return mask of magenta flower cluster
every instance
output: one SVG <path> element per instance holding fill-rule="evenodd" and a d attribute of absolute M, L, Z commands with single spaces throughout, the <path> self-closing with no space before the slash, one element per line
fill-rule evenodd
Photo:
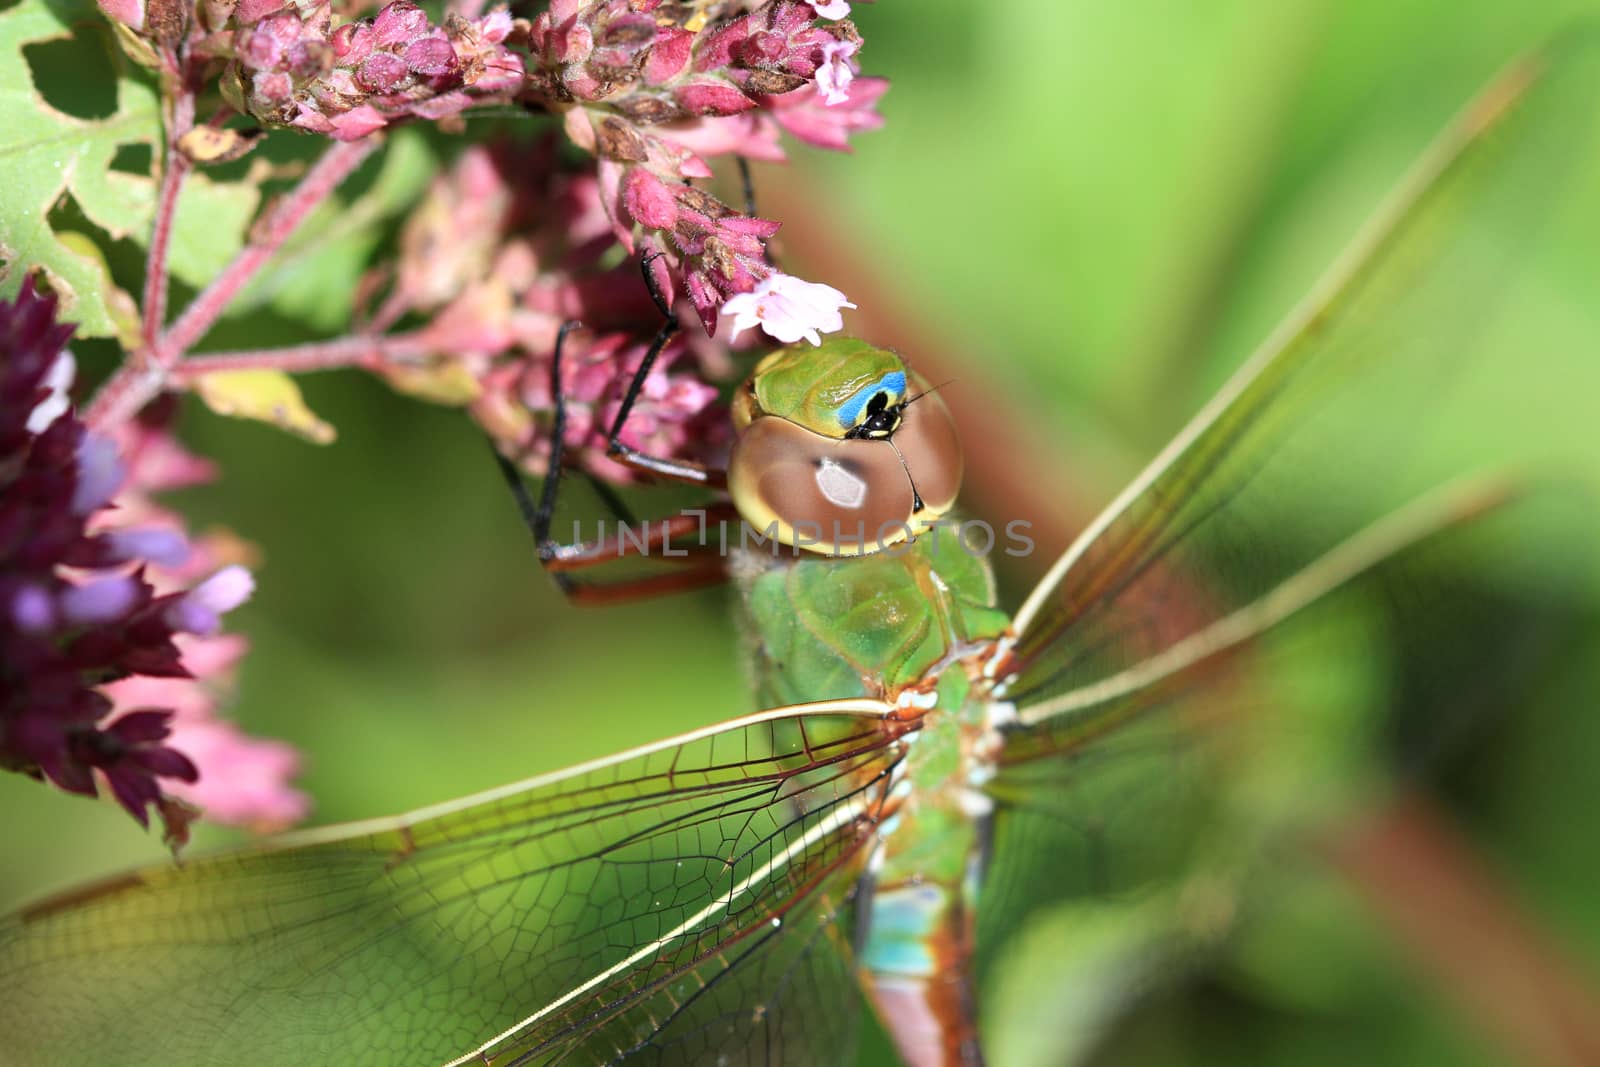
<path fill-rule="evenodd" d="M 840 126 L 868 127 L 852 109 L 853 61 L 861 40 L 850 22 L 817 25 L 818 10 L 809 3 L 781 0 L 697 31 L 643 13 L 658 6 L 650 0 L 608 0 L 599 4 L 559 0 L 533 23 L 530 40 L 537 62 L 529 83 L 554 98 L 606 104 L 605 108 L 575 108 L 566 113 L 569 136 L 598 156 L 603 199 L 621 242 L 631 250 L 639 244 L 668 255 L 708 333 L 714 331 L 724 301 L 750 291 L 774 273 L 764 243 L 780 228 L 777 222 L 740 214 L 690 182 L 713 173 L 701 153 L 740 152 L 759 158 L 773 158 L 771 127 L 744 117 L 762 109 L 778 116 L 793 108 L 842 105 Z M 838 128 L 815 123 L 798 127 L 829 147 L 844 147 Z"/>
<path fill-rule="evenodd" d="M 562 390 L 568 409 L 566 441 L 581 463 L 609 481 L 630 481 L 629 471 L 606 457 L 607 432 L 661 319 L 632 260 L 613 266 L 606 257 L 615 244 L 594 174 L 564 162 L 552 139 L 532 147 L 469 148 L 435 184 L 403 232 L 393 304 L 433 317 L 421 336 L 426 348 L 443 353 L 471 379 L 467 407 L 506 453 L 540 474 L 550 447 L 543 417 L 553 409 L 549 369 L 554 339 L 563 322 L 577 318 L 587 327 L 567 338 Z M 692 341 L 682 332 L 670 341 L 651 371 L 623 432 L 624 443 L 650 453 L 711 459 L 725 442 L 726 414 L 716 405 L 718 391 L 704 379 L 725 359 L 722 346 L 703 336 L 693 343 L 701 358 L 684 369 Z M 419 385 L 414 369 L 393 365 L 379 369 L 403 388 Z"/>
<path fill-rule="evenodd" d="M 234 14 L 233 61 L 223 76 L 222 89 L 233 105 L 268 124 L 292 126 L 346 140 L 361 138 L 404 116 L 438 119 L 459 113 L 483 99 L 505 99 L 523 86 L 522 60 L 504 45 L 515 24 L 503 9 L 473 21 L 454 16 L 442 27 L 432 24 L 424 10 L 408 0 L 395 0 L 374 17 L 333 27 L 329 0 L 297 6 L 280 6 L 280 0 L 242 0 Z"/>

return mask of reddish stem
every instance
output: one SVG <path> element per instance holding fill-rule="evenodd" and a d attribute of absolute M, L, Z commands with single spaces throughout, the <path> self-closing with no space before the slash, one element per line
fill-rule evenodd
<path fill-rule="evenodd" d="M 260 224 L 253 239 L 206 289 L 200 293 L 161 339 L 156 351 L 158 364 L 168 368 L 176 363 L 211 327 L 242 288 L 249 283 L 303 221 L 324 200 L 371 154 L 382 138 L 374 136 L 351 142 L 336 143 L 319 158 L 297 187 L 279 201 Z"/>
<path fill-rule="evenodd" d="M 162 390 L 172 369 L 215 322 L 239 291 L 251 281 L 313 209 L 325 200 L 378 145 L 382 138 L 373 135 L 359 141 L 337 143 L 322 155 L 296 187 L 281 200 L 257 226 L 252 240 L 205 290 L 200 293 L 165 334 L 158 339 L 142 366 L 126 362 L 98 392 L 88 410 L 86 419 L 91 426 L 102 428 L 129 419 Z"/>
<path fill-rule="evenodd" d="M 167 259 L 178 200 L 191 165 L 189 159 L 179 150 L 178 141 L 194 126 L 195 98 L 192 92 L 182 89 L 173 101 L 172 119 L 168 132 L 166 157 L 147 257 L 142 312 L 142 334 L 146 358 L 153 354 L 165 318 L 169 278 Z"/>
<path fill-rule="evenodd" d="M 373 366 L 389 361 L 425 355 L 433 349 L 419 332 L 389 336 L 355 336 L 270 349 L 230 351 L 193 357 L 183 361 L 172 370 L 169 379 L 171 385 L 187 384 L 200 375 L 222 371 L 269 369 L 292 373 L 315 371 L 356 365 Z"/>

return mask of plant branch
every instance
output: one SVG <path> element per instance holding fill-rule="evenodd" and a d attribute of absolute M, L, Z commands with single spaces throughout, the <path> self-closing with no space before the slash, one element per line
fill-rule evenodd
<path fill-rule="evenodd" d="M 269 349 L 231 351 L 203 355 L 184 360 L 172 370 L 168 380 L 175 385 L 187 384 L 200 375 L 224 371 L 268 369 L 294 373 L 324 370 L 350 366 L 373 367 L 384 362 L 422 356 L 433 350 L 420 333 L 407 333 L 390 336 L 361 335 Z"/>
<path fill-rule="evenodd" d="M 370 136 L 358 141 L 337 143 L 327 150 L 293 190 L 277 203 L 256 227 L 251 241 L 205 290 L 201 292 L 157 342 L 142 365 L 124 364 L 101 389 L 87 410 L 86 421 L 96 429 L 117 424 L 133 416 L 164 388 L 169 374 L 191 348 L 212 326 L 240 290 L 252 280 L 302 222 L 321 203 L 376 149 L 382 137 Z"/>
<path fill-rule="evenodd" d="M 242 288 L 251 281 L 301 223 L 371 154 L 382 138 L 372 136 L 356 141 L 335 143 L 317 161 L 296 187 L 276 204 L 257 228 L 251 241 L 207 288 L 200 293 L 161 339 L 156 351 L 157 362 L 171 368 L 211 327 Z"/>
<path fill-rule="evenodd" d="M 172 118 L 168 128 L 166 154 L 146 262 L 142 310 L 143 359 L 152 358 L 165 320 L 169 280 L 168 254 L 179 196 L 191 166 L 189 159 L 179 148 L 179 141 L 193 126 L 195 111 L 195 95 L 185 86 L 173 101 Z"/>

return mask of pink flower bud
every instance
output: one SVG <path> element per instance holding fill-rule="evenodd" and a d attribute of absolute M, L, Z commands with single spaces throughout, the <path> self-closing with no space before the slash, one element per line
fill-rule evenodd
<path fill-rule="evenodd" d="M 402 58 L 389 52 L 375 52 L 367 58 L 356 71 L 354 77 L 356 85 L 365 91 L 382 93 L 392 91 L 408 76 L 407 64 Z"/>
<path fill-rule="evenodd" d="M 693 82 L 677 87 L 674 91 L 674 97 L 685 110 L 694 114 L 711 115 L 734 114 L 755 107 L 755 103 L 741 91 L 729 84 L 720 80 Z"/>
<path fill-rule="evenodd" d="M 677 220 L 676 199 L 665 184 L 642 167 L 634 167 L 629 169 L 625 182 L 624 201 L 628 213 L 641 224 L 654 229 L 670 229 Z"/>
<path fill-rule="evenodd" d="M 415 41 L 406 47 L 404 54 L 405 63 L 413 73 L 429 77 L 438 77 L 456 73 L 459 67 L 454 49 L 446 38 L 441 35 L 425 37 Z"/>
<path fill-rule="evenodd" d="M 407 42 L 426 32 L 429 27 L 428 17 L 420 7 L 408 0 L 396 0 L 380 11 L 373 21 L 377 47 L 390 47 Z"/>
<path fill-rule="evenodd" d="M 234 21 L 241 27 L 253 25 L 268 15 L 278 11 L 285 6 L 285 0 L 240 0 L 234 12 Z"/>
<path fill-rule="evenodd" d="M 77 452 L 78 476 L 71 507 L 74 514 L 82 516 L 103 507 L 123 482 L 124 472 L 118 457 L 115 444 L 109 439 L 92 432 L 86 432 L 80 441 Z"/>
<path fill-rule="evenodd" d="M 56 613 L 54 601 L 46 590 L 34 585 L 29 585 L 16 590 L 10 606 L 11 618 L 19 630 L 28 633 L 38 633 L 48 631 L 56 625 Z"/>
<path fill-rule="evenodd" d="M 166 612 L 166 621 L 176 630 L 206 636 L 214 634 L 220 626 L 220 616 L 244 602 L 254 590 L 253 578 L 247 569 L 237 564 L 224 568 L 170 604 Z"/>
<path fill-rule="evenodd" d="M 131 561 L 143 559 L 165 567 L 174 568 L 182 566 L 190 556 L 190 547 L 186 538 L 175 530 L 155 527 L 112 530 L 104 534 L 104 541 L 113 558 L 118 561 Z"/>
<path fill-rule="evenodd" d="M 667 27 L 658 32 L 644 69 L 644 78 L 648 84 L 659 85 L 675 77 L 685 69 L 689 61 L 695 34 L 679 28 Z"/>
<path fill-rule="evenodd" d="M 337 29 L 332 39 L 332 45 L 335 57 L 343 65 L 357 65 L 367 58 L 376 47 L 376 36 L 371 25 L 365 22 L 345 23 Z"/>
<path fill-rule="evenodd" d="M 338 139 L 344 141 L 354 141 L 380 129 L 387 123 L 385 117 L 371 106 L 364 104 L 347 112 L 334 116 L 330 123 L 329 131 Z"/>
<path fill-rule="evenodd" d="M 478 29 L 484 40 L 494 44 L 502 43 L 510 34 L 514 26 L 514 21 L 508 10 L 500 8 L 490 12 L 478 22 Z"/>
<path fill-rule="evenodd" d="M 108 18 L 120 23 L 137 32 L 144 29 L 146 14 L 145 3 L 141 0 L 98 0 L 99 7 Z"/>
<path fill-rule="evenodd" d="M 254 75 L 251 82 L 253 94 L 268 103 L 279 104 L 287 101 L 293 96 L 293 81 L 287 73 L 275 71 L 261 71 Z"/>

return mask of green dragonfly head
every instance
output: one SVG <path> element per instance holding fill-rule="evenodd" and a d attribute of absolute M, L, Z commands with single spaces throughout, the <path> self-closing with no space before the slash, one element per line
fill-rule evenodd
<path fill-rule="evenodd" d="M 907 394 L 908 370 L 899 355 L 853 338 L 830 338 L 819 346 L 795 346 L 776 351 L 761 361 L 750 379 L 751 396 L 757 412 L 788 420 L 812 432 L 829 438 L 887 438 L 897 429 Z"/>
<path fill-rule="evenodd" d="M 766 356 L 734 397 L 733 416 L 737 437 L 729 460 L 728 483 L 735 505 L 746 522 L 782 543 L 828 555 L 861 555 L 900 544 L 929 529 L 954 504 L 962 475 L 962 454 L 954 423 L 940 399 L 894 353 L 851 338 L 831 338 L 820 346 L 793 346 Z"/>

